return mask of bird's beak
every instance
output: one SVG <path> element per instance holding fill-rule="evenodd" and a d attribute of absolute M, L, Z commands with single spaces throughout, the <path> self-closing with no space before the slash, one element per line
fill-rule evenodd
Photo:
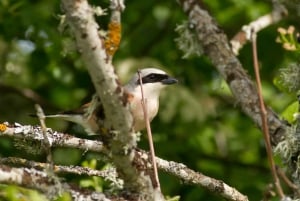
<path fill-rule="evenodd" d="M 168 78 L 162 80 L 161 83 L 167 85 L 169 85 L 173 84 L 178 83 L 178 80 L 172 77 L 168 77 Z"/>

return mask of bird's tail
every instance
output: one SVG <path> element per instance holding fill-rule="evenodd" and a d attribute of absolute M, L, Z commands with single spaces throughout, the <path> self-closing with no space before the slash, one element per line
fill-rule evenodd
<path fill-rule="evenodd" d="M 76 115 L 60 114 L 55 114 L 51 115 L 45 115 L 45 118 L 51 118 L 56 119 L 54 118 L 64 120 L 80 124 L 82 123 L 82 120 L 80 115 Z M 39 117 L 35 114 L 29 114 L 29 116 L 37 118 Z"/>

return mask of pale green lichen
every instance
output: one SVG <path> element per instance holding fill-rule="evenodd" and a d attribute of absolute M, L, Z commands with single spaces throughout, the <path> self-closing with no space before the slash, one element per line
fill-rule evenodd
<path fill-rule="evenodd" d="M 293 179 L 293 182 L 298 185 L 300 185 L 299 178 L 300 174 L 300 157 L 299 153 L 300 143 L 300 119 L 297 119 L 296 124 L 295 124 L 291 126 L 286 129 L 285 139 L 279 143 L 277 145 L 274 150 L 277 154 L 281 156 L 285 163 L 291 165 L 293 173 L 291 174 Z"/>
<path fill-rule="evenodd" d="M 299 133 L 297 133 L 297 129 L 296 126 L 292 126 L 287 128 L 285 138 L 284 140 L 278 143 L 274 150 L 275 153 L 279 155 L 286 161 L 290 161 L 291 157 L 296 153 L 299 148 L 300 143 L 299 140 Z"/>
<path fill-rule="evenodd" d="M 186 59 L 192 56 L 201 56 L 203 53 L 203 49 L 193 29 L 188 21 L 184 21 L 182 24 L 178 25 L 177 26 L 175 30 L 179 35 L 179 37 L 175 39 L 176 44 L 177 42 L 178 48 L 185 54 L 181 57 L 185 59 Z"/>
<path fill-rule="evenodd" d="M 278 83 L 285 89 L 289 92 L 296 92 L 300 90 L 300 67 L 298 63 L 292 63 L 285 67 L 286 68 L 281 68 L 279 71 Z"/>

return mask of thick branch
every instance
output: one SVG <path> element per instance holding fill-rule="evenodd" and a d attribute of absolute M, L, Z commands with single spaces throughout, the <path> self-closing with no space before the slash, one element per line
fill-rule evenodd
<path fill-rule="evenodd" d="M 137 192 L 141 195 L 146 194 L 144 195 L 153 196 L 153 191 L 151 181 L 149 177 L 145 176 L 132 165 L 132 157 L 133 149 L 136 145 L 137 138 L 132 131 L 132 116 L 128 109 L 127 99 L 127 95 L 124 91 L 114 71 L 114 69 L 111 63 L 111 57 L 107 53 L 104 40 L 98 35 L 98 26 L 95 21 L 93 11 L 86 0 L 79 1 L 71 0 L 63 0 L 62 3 L 66 13 L 66 20 L 75 36 L 78 48 L 82 55 L 82 58 L 88 70 L 94 84 L 96 91 L 100 98 L 103 105 L 106 119 L 105 120 L 105 126 L 109 131 L 113 128 L 116 132 L 114 134 L 115 136 L 109 143 L 112 159 L 117 168 L 119 174 L 125 182 L 125 187 Z M 111 7 L 120 11 L 120 6 L 123 2 L 115 0 L 111 3 L 120 4 L 120 5 L 113 5 Z"/>
<path fill-rule="evenodd" d="M 208 12 L 202 9 L 195 0 L 182 0 L 181 2 L 183 9 L 187 14 L 191 25 L 195 30 L 196 35 L 203 48 L 204 52 L 210 59 L 223 78 L 224 78 L 229 86 L 236 101 L 241 107 L 244 112 L 261 128 L 262 124 L 259 105 L 258 94 L 255 86 L 232 51 L 229 45 L 228 39 L 221 29 L 217 25 Z M 272 143 L 275 145 L 281 140 L 285 132 L 286 126 L 270 108 L 267 108 L 267 114 L 269 127 L 269 131 Z"/>

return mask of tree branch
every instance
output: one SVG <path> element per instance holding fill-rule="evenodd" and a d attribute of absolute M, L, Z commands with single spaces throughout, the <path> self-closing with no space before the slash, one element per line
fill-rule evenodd
<path fill-rule="evenodd" d="M 202 9 L 195 0 L 181 0 L 181 4 L 189 19 L 189 23 L 194 29 L 195 34 L 201 45 L 206 56 L 209 57 L 213 64 L 230 87 L 231 91 L 237 102 L 241 107 L 245 114 L 249 116 L 261 129 L 262 127 L 261 115 L 260 112 L 258 95 L 256 88 L 231 49 L 227 37 L 208 13 L 208 12 Z M 270 135 L 272 144 L 275 145 L 283 139 L 286 128 L 286 124 L 282 122 L 276 114 L 270 108 L 266 108 Z"/>
<path fill-rule="evenodd" d="M 4 184 L 13 184 L 25 187 L 30 188 L 36 189 L 42 192 L 52 199 L 56 198 L 59 195 L 63 192 L 67 192 L 71 194 L 73 200 L 77 201 L 84 200 L 98 201 L 105 200 L 126 200 L 125 198 L 115 197 L 107 195 L 103 193 L 96 192 L 84 190 L 78 189 L 80 188 L 75 188 L 64 182 L 62 185 L 63 188 L 58 188 L 52 178 L 49 178 L 45 172 L 41 171 L 31 168 L 14 168 L 3 165 L 0 165 L 0 182 Z"/>
<path fill-rule="evenodd" d="M 96 176 L 101 177 L 105 180 L 108 181 L 114 186 L 120 190 L 123 186 L 123 181 L 117 178 L 117 173 L 115 168 L 114 167 L 110 167 L 103 170 L 98 170 L 80 166 L 69 166 L 57 165 L 53 165 L 53 170 L 55 174 L 60 174 L 65 173 L 79 175 Z M 43 170 L 47 168 L 48 164 L 49 163 L 44 163 L 33 161 L 28 160 L 20 158 L 12 157 L 8 157 L 6 158 L 0 158 L 0 164 L 8 165 L 16 167 L 20 167 L 20 166 L 29 168 L 33 168 L 39 170 Z"/>
<path fill-rule="evenodd" d="M 151 181 L 149 176 L 145 176 L 142 172 L 138 172 L 136 167 L 133 166 L 131 156 L 136 145 L 137 138 L 132 131 L 132 116 L 128 108 L 127 99 L 128 98 L 115 73 L 111 61 L 112 57 L 108 53 L 114 54 L 110 50 L 106 50 L 105 45 L 105 39 L 100 37 L 98 31 L 98 26 L 95 21 L 93 11 L 86 0 L 79 1 L 71 0 L 63 0 L 62 2 L 66 15 L 66 20 L 75 36 L 78 48 L 82 55 L 82 58 L 93 81 L 97 94 L 100 98 L 103 105 L 105 116 L 105 127 L 109 130 L 115 130 L 114 134 L 109 143 L 109 149 L 111 153 L 113 163 L 115 164 L 119 174 L 124 180 L 126 188 L 146 198 L 148 196 L 152 199 L 157 194 L 152 187 Z M 112 20 L 119 21 L 121 11 L 124 4 L 122 0 L 111 0 L 111 7 L 113 15 Z M 108 46 L 114 45 L 114 43 L 110 43 Z"/>
<path fill-rule="evenodd" d="M 239 55 L 238 54 L 240 50 L 247 42 L 251 40 L 251 35 L 252 31 L 256 31 L 254 32 L 257 33 L 263 29 L 267 27 L 280 21 L 283 17 L 287 16 L 287 11 L 284 6 L 280 5 L 276 5 L 278 6 L 274 6 L 274 8 L 271 13 L 265 14 L 267 15 L 262 16 L 246 25 L 242 26 L 242 29 L 231 39 L 230 43 L 233 51 L 235 55 Z"/>
<path fill-rule="evenodd" d="M 167 161 L 158 157 L 157 156 L 155 160 L 159 169 L 174 176 L 178 178 L 183 182 L 191 184 L 200 186 L 213 192 L 227 199 L 232 200 L 236 200 L 245 201 L 249 199 L 246 196 L 242 194 L 222 181 L 203 175 L 202 173 L 196 172 L 186 167 L 185 165 L 171 161 Z M 52 146 L 68 147 L 77 148 L 86 151 L 86 150 L 101 153 L 105 153 L 106 149 L 102 146 L 97 145 L 102 145 L 100 142 L 91 140 L 81 139 L 68 135 L 47 129 L 47 136 Z M 9 125 L 3 126 L 5 124 L 0 124 L 0 136 L 5 136 L 30 140 L 33 140 L 37 142 L 36 144 L 40 144 L 43 140 L 43 135 L 40 126 L 23 126 L 19 124 L 10 126 Z M 140 150 L 134 150 L 132 157 L 133 158 L 132 163 L 137 167 L 139 171 L 144 172 L 148 175 L 153 175 L 151 167 L 151 162 L 149 154 L 147 152 Z M 95 146 L 90 145 L 94 142 Z"/>
<path fill-rule="evenodd" d="M 247 201 L 248 197 L 242 194 L 234 188 L 228 185 L 223 181 L 212 178 L 201 173 L 188 168 L 184 164 L 171 161 L 167 161 L 156 156 L 156 162 L 159 169 L 167 173 L 176 177 L 181 181 L 187 184 L 197 185 L 206 189 L 226 199 L 234 201 Z M 140 165 L 138 166 L 146 169 L 150 164 L 151 158 L 150 154 L 142 150 L 137 150 L 136 155 L 134 162 Z"/>

